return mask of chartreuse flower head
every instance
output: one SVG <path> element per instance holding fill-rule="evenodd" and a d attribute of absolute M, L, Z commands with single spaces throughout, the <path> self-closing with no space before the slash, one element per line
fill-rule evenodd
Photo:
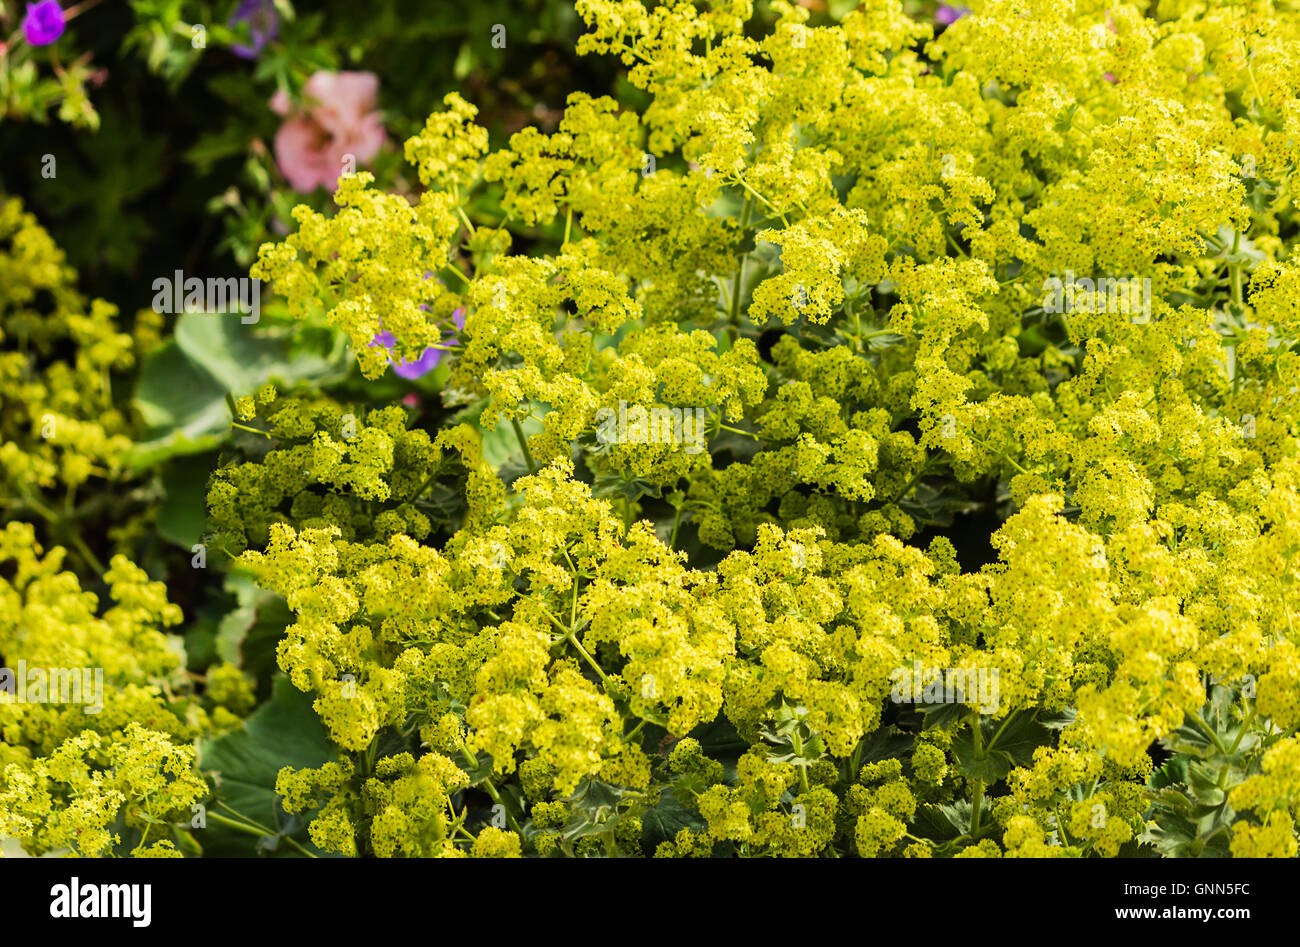
<path fill-rule="evenodd" d="M 833 21 L 780 1 L 760 25 L 747 1 L 647 5 L 636 0 L 579 0 L 581 51 L 618 56 L 646 107 L 575 92 L 554 130 L 522 129 L 494 149 L 473 105 L 451 94 L 403 148 L 423 188 L 415 199 L 378 188 L 369 172 L 343 176 L 329 213 L 298 206 L 290 234 L 261 248 L 253 272 L 286 298 L 289 317 L 334 329 L 349 342 L 361 376 L 335 387 L 232 392 L 240 424 L 265 437 L 233 441 L 206 485 L 211 537 L 243 577 L 288 609 L 274 661 L 319 719 L 330 752 L 281 769 L 276 792 L 322 851 L 377 856 L 948 857 L 1294 855 L 1300 674 L 1294 591 L 1300 583 L 1300 354 L 1293 174 L 1300 161 L 1300 14 L 1289 6 L 1164 3 L 1155 8 L 986 0 L 967 16 L 912 20 L 896 0 L 871 0 Z M 183 682 L 163 628 L 178 616 L 138 568 L 117 558 L 103 574 L 118 604 L 104 610 L 52 552 L 23 552 L 33 529 L 11 525 L 3 542 L 16 566 L 0 586 L 0 654 L 100 662 L 120 685 L 101 716 L 0 702 L 3 826 L 33 848 L 111 852 L 125 829 L 170 820 L 200 794 L 189 750 L 199 730 L 228 727 L 258 693 L 236 662 L 212 661 L 201 694 Z M 106 304 L 82 302 L 49 238 L 12 202 L 0 208 L 4 468 L 24 502 L 121 470 L 129 425 L 101 378 L 132 358 Z M 393 404 L 391 368 L 428 391 L 446 377 L 440 406 Z M 67 440 L 40 437 L 48 415 Z"/>

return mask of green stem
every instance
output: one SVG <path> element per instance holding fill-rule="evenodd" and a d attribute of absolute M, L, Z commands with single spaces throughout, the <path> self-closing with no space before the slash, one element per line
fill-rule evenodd
<path fill-rule="evenodd" d="M 439 471 L 435 468 L 410 497 L 408 502 L 413 502 L 422 495 L 438 475 Z"/>
<path fill-rule="evenodd" d="M 140 841 L 136 847 L 132 852 L 133 855 L 139 851 L 144 846 L 153 827 L 152 823 L 147 823 L 142 833 Z"/>
<path fill-rule="evenodd" d="M 944 234 L 950 246 L 960 254 L 965 257 L 969 258 L 969 253 L 961 248 L 954 238 L 945 227 L 944 230 Z"/>
<path fill-rule="evenodd" d="M 852 753 L 849 762 L 849 767 L 848 782 L 855 782 L 860 766 L 861 753 L 864 745 L 862 740 L 859 740 Z"/>
<path fill-rule="evenodd" d="M 1009 463 L 1018 471 L 1022 474 L 1028 475 L 1028 471 L 1013 459 L 1003 452 L 994 452 L 996 456 L 1000 457 Z"/>
<path fill-rule="evenodd" d="M 980 825 L 981 813 L 985 789 L 984 780 L 976 779 L 975 784 L 975 790 L 972 803 L 972 811 L 970 836 L 977 841 Z M 968 718 L 972 732 L 974 747 L 974 756 L 977 761 L 981 761 L 987 758 L 987 749 L 983 742 L 981 722 L 977 713 Z"/>
<path fill-rule="evenodd" d="M 565 637 L 599 676 L 603 684 L 608 688 L 610 683 L 608 677 L 592 656 L 578 640 L 575 633 L 571 629 L 566 632 Z"/>
<path fill-rule="evenodd" d="M 1283 731 L 1275 735 L 1266 738 L 1265 743 L 1266 746 L 1271 746 L 1291 737 L 1300 726 L 1300 720 L 1295 724 Z"/>
<path fill-rule="evenodd" d="M 221 801 L 216 801 L 216 805 L 230 813 L 234 817 L 243 824 L 254 827 L 263 835 L 275 835 L 273 831 L 262 825 L 252 818 L 242 813 Z"/>
<path fill-rule="evenodd" d="M 986 751 L 991 750 L 1016 714 L 1014 712 L 1007 715 L 1007 717 L 986 746 Z"/>
<path fill-rule="evenodd" d="M 276 833 L 270 832 L 264 829 L 209 811 L 205 817 L 236 830 L 261 837 L 276 837 Z M 317 856 L 305 848 L 294 839 L 288 836 L 279 836 L 290 846 L 305 856 L 311 858 L 316 858 Z"/>
<path fill-rule="evenodd" d="M 510 810 L 503 802 L 496 788 L 492 783 L 490 776 L 485 778 L 480 785 L 493 801 L 495 805 L 500 805 L 512 829 L 517 833 L 522 835 L 521 829 Z M 470 764 L 471 769 L 477 768 L 478 762 L 476 756 L 470 752 L 468 748 L 462 748 L 462 753 Z"/>
<path fill-rule="evenodd" d="M 613 858 L 619 857 L 620 853 L 617 847 L 617 844 L 612 831 L 607 831 L 602 835 L 606 856 Z"/>
<path fill-rule="evenodd" d="M 512 418 L 511 423 L 518 441 L 522 450 L 526 464 L 530 473 L 536 473 L 537 467 L 528 445 L 527 440 L 520 423 L 517 418 Z"/>
<path fill-rule="evenodd" d="M 1234 754 L 1239 746 L 1255 716 L 1255 709 L 1252 705 L 1246 718 L 1242 723 L 1237 737 L 1234 742 L 1229 752 Z"/>
<path fill-rule="evenodd" d="M 72 511 L 68 516 L 61 516 L 50 507 L 38 498 L 22 491 L 19 502 L 35 512 L 50 524 L 51 532 L 56 540 L 61 542 L 66 541 L 81 557 L 89 568 L 100 574 L 105 571 L 103 564 L 83 540 L 74 521 L 82 512 Z"/>
<path fill-rule="evenodd" d="M 739 338 L 739 309 L 745 268 L 747 260 L 747 254 L 742 251 L 737 253 L 738 260 L 733 283 L 729 311 L 729 321 L 733 334 L 733 338 Z M 743 206 L 740 224 L 740 231 L 742 244 L 747 237 L 749 224 L 753 203 L 753 195 L 747 195 Z"/>
<path fill-rule="evenodd" d="M 53 524 L 58 522 L 60 518 L 54 510 L 38 498 L 23 491 L 21 497 L 23 503 L 36 512 L 49 522 Z"/>
<path fill-rule="evenodd" d="M 729 323 L 734 337 L 738 337 L 740 332 L 739 323 L 739 311 L 742 283 L 746 260 L 743 255 L 739 261 L 733 282 L 729 313 Z"/>
<path fill-rule="evenodd" d="M 735 180 L 739 184 L 755 198 L 759 200 L 781 219 L 784 226 L 788 228 L 789 223 L 785 215 L 779 212 L 771 202 L 747 183 L 741 175 L 736 175 Z"/>
<path fill-rule="evenodd" d="M 716 431 L 726 431 L 751 438 L 755 440 L 759 440 L 759 436 L 753 432 L 747 431 L 724 424 L 721 420 L 720 415 L 716 425 Z"/>
<path fill-rule="evenodd" d="M 1203 730 L 1211 739 L 1218 751 L 1225 754 L 1229 751 L 1224 747 L 1217 733 L 1203 718 L 1199 712 L 1194 711 L 1189 714 L 1200 726 Z"/>
<path fill-rule="evenodd" d="M 79 554 L 94 571 L 102 575 L 106 570 L 98 558 L 90 549 L 79 534 L 74 530 L 68 534 L 68 538 Z"/>
<path fill-rule="evenodd" d="M 677 540 L 679 526 L 682 513 L 682 506 L 679 505 L 676 509 L 669 545 L 671 549 L 675 549 Z"/>
<path fill-rule="evenodd" d="M 266 437 L 268 440 L 272 439 L 272 435 L 266 431 L 242 424 L 232 420 L 230 425 L 235 428 Z"/>
<path fill-rule="evenodd" d="M 1063 844 L 1068 846 L 1072 844 L 1066 832 L 1060 812 L 1059 806 L 1052 810 L 1056 818 L 1057 829 Z"/>
<path fill-rule="evenodd" d="M 595 660 L 577 639 L 574 629 L 564 625 L 542 604 L 538 602 L 538 606 L 542 611 L 561 633 L 565 640 L 572 644 L 579 653 L 595 671 L 605 685 L 609 685 L 608 677 Z"/>
<path fill-rule="evenodd" d="M 64 12 L 64 19 L 65 23 L 97 5 L 101 0 L 84 0 L 84 2 L 79 3 L 67 8 Z"/>
<path fill-rule="evenodd" d="M 918 470 L 914 476 L 910 479 L 890 502 L 891 504 L 897 504 L 928 472 L 928 459 Z"/>

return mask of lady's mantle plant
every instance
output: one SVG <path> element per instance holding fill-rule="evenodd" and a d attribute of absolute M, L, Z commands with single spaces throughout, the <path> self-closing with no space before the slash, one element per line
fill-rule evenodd
<path fill-rule="evenodd" d="M 1296 15 L 1281 8 L 1162 3 L 1156 10 L 1092 3 L 978 4 L 934 42 L 890 0 L 869 1 L 832 28 L 807 28 L 803 9 L 787 5 L 770 36 L 746 35 L 747 2 L 666 5 L 578 0 L 589 27 L 581 51 L 619 55 L 650 102 L 640 113 L 576 93 L 556 134 L 525 130 L 491 153 L 470 105 L 453 94 L 405 149 L 426 189 L 417 204 L 372 190 L 364 173 L 343 181 L 332 218 L 299 209 L 297 233 L 263 250 L 253 274 L 273 281 L 297 314 L 346 331 L 368 378 L 387 365 L 369 340 L 388 331 L 402 360 L 441 344 L 455 354 L 449 388 L 483 397 L 482 426 L 513 425 L 528 475 L 495 477 L 468 427 L 408 431 L 400 408 L 372 410 L 348 438 L 332 413 L 281 400 L 266 410 L 272 448 L 260 462 L 219 470 L 210 495 L 215 519 L 263 585 L 284 595 L 297 616 L 280 647 L 280 665 L 309 693 L 341 756 L 319 770 L 283 771 L 278 787 L 322 848 L 375 854 L 536 853 L 972 856 L 1123 853 L 1295 855 L 1300 675 L 1292 598 L 1300 564 L 1295 423 L 1300 284 L 1290 183 L 1300 151 Z M 648 438 L 594 439 L 599 412 L 630 406 L 709 410 L 705 453 Z M 960 692 L 954 702 L 898 703 L 899 669 L 996 670 L 995 711 Z M 999 517 L 988 565 L 963 567 L 942 531 L 955 511 L 974 507 Z M 539 230 L 559 236 L 559 252 L 515 252 L 515 241 Z M 469 786 L 496 801 L 491 813 L 455 802 Z M 427 512 L 431 486 L 460 497 Z M 1153 773 L 1153 744 L 1173 756 Z"/>
<path fill-rule="evenodd" d="M 294 611 L 277 656 L 294 687 L 309 694 L 337 755 L 320 766 L 286 766 L 275 789 L 319 849 L 353 855 L 963 856 L 1295 855 L 1300 785 L 1300 654 L 1293 613 L 1300 570 L 1300 457 L 1296 437 L 1300 279 L 1291 183 L 1300 154 L 1300 17 L 1287 5 L 977 1 L 936 40 L 892 0 L 869 0 L 833 27 L 809 28 L 804 9 L 779 2 L 776 29 L 754 37 L 746 0 L 646 7 L 638 0 L 577 0 L 588 27 L 579 51 L 620 56 L 645 108 L 575 93 L 555 135 L 527 129 L 493 152 L 470 104 L 453 94 L 405 149 L 425 189 L 416 203 L 375 190 L 367 172 L 343 178 L 332 217 L 298 207 L 296 233 L 262 249 L 252 275 L 272 282 L 297 317 L 345 332 L 367 379 L 440 350 L 451 366 L 443 401 L 464 413 L 436 426 L 403 404 L 344 402 L 313 392 L 245 391 L 237 409 L 258 446 L 214 472 L 208 495 L 213 541 Z M 703 409 L 707 451 L 628 425 L 613 439 L 596 435 L 608 411 L 669 420 Z M 969 523 L 992 522 L 987 556 L 967 542 Z"/>

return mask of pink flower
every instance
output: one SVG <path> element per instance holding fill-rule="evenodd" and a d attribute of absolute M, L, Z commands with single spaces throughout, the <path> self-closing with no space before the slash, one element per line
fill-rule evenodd
<path fill-rule="evenodd" d="M 373 159 L 385 141 L 385 132 L 376 107 L 378 78 L 371 72 L 336 72 L 317 71 L 305 84 L 303 91 L 306 109 L 293 114 L 288 97 L 281 89 L 271 99 L 270 106 L 275 113 L 288 117 L 275 136 L 274 145 L 278 167 L 295 191 L 308 192 L 319 186 L 334 191 L 340 175 Z M 344 163 L 349 154 L 354 162 Z"/>

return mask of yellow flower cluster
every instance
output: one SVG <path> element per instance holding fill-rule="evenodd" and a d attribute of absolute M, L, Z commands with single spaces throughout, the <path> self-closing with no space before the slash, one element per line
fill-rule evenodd
<path fill-rule="evenodd" d="M 255 274 L 273 280 L 301 318 L 323 318 L 350 334 L 367 376 L 383 368 L 368 340 L 388 329 L 406 355 L 438 343 L 454 351 L 449 387 L 483 399 L 482 426 L 514 425 L 528 475 L 496 495 L 441 461 L 422 434 L 367 420 L 368 440 L 341 446 L 327 408 L 256 464 L 218 474 L 213 510 L 249 509 L 245 562 L 298 613 L 279 658 L 344 750 L 363 754 L 386 728 L 421 732 L 429 748 L 462 756 L 488 788 L 520 778 L 534 807 L 523 844 L 543 854 L 621 844 L 616 827 L 581 835 L 596 786 L 622 787 L 600 816 L 629 824 L 670 795 L 700 820 L 660 843 L 657 854 L 818 854 L 834 846 L 866 855 L 1103 853 L 1171 843 L 1156 791 L 1223 792 L 1267 822 L 1242 825 L 1232 850 L 1287 849 L 1286 734 L 1300 721 L 1300 663 L 1291 596 L 1300 578 L 1295 411 L 1300 276 L 1286 238 L 1297 222 L 1285 190 L 1300 158 L 1300 20 L 1287 4 L 1135 6 L 981 0 L 937 40 L 892 0 L 869 0 L 834 25 L 811 27 L 807 10 L 779 1 L 770 35 L 747 34 L 748 0 L 695 5 L 579 0 L 583 52 L 618 55 L 650 103 L 641 113 L 577 93 L 553 135 L 528 128 L 492 152 L 469 104 L 453 95 L 406 148 L 427 189 L 416 206 L 371 190 L 365 174 L 344 181 L 333 218 L 300 211 L 298 232 L 263 250 Z M 681 437 L 600 436 L 600 420 L 632 406 L 704 413 L 707 451 L 684 450 Z M 430 546 L 407 487 L 443 473 L 472 516 L 446 519 L 447 541 Z M 899 668 L 993 686 L 920 708 L 896 695 Z M 992 555 L 964 568 L 945 533 L 961 509 L 991 516 Z M 723 720 L 740 741 L 731 776 L 691 738 Z M 871 741 L 901 740 L 889 773 L 862 766 Z M 555 253 L 511 254 L 515 236 L 544 232 L 559 242 Z M 1154 769 L 1153 746 L 1212 770 Z M 954 833 L 916 837 L 919 806 Z M 668 758 L 638 735 L 662 732 L 681 742 Z M 497 216 L 483 220 L 482 188 L 499 197 Z M 667 490 L 672 523 L 653 527 Z M 1230 823 L 1195 844 L 1223 845 Z M 465 327 L 445 342 L 456 309 Z"/>
<path fill-rule="evenodd" d="M 103 571 L 101 565 L 79 534 L 92 510 L 98 513 L 113 484 L 130 478 L 129 461 L 134 426 L 130 412 L 124 409 L 120 374 L 132 367 L 147 350 L 156 321 L 149 312 L 138 317 L 136 337 L 119 330 L 117 308 L 102 299 L 87 300 L 76 289 L 76 274 L 57 245 L 17 198 L 0 196 L 0 483 L 4 519 L 23 518 L 40 522 L 45 534 L 72 547 L 82 573 Z M 118 522 L 117 531 L 129 530 L 128 523 Z M 85 503 L 76 505 L 78 490 Z"/>
<path fill-rule="evenodd" d="M 10 688 L 0 690 L 0 835 L 17 838 L 32 854 L 64 849 L 80 855 L 110 854 L 124 843 L 123 831 L 136 833 L 128 852 L 156 855 L 173 851 L 190 825 L 193 806 L 209 796 L 208 786 L 195 767 L 194 739 L 212 729 L 223 708 L 217 706 L 211 719 L 180 670 L 179 641 L 161 630 L 180 621 L 180 609 L 167 601 L 164 588 L 123 557 L 115 557 L 105 577 L 113 604 L 101 612 L 96 595 L 82 589 L 75 574 L 61 570 L 65 552 L 60 546 L 43 555 L 30 524 L 14 522 L 0 532 L 0 592 L 0 655 L 8 665 Z M 247 691 L 225 686 L 226 703 L 247 700 Z M 31 686 L 42 679 L 47 686 L 40 693 Z"/>
<path fill-rule="evenodd" d="M 1119 4 L 982 0 L 937 39 L 893 0 L 868 0 L 835 24 L 811 27 L 807 9 L 775 0 L 776 26 L 756 37 L 748 0 L 691 3 L 579 0 L 583 51 L 620 57 L 646 108 L 575 93 L 555 133 L 524 129 L 494 151 L 467 101 L 452 94 L 404 150 L 425 188 L 416 202 L 377 190 L 366 172 L 343 178 L 330 216 L 298 207 L 296 232 L 262 249 L 253 271 L 287 297 L 292 315 L 345 333 L 367 380 L 435 345 L 450 355 L 444 407 L 472 406 L 430 432 L 400 405 L 343 404 L 319 393 L 243 392 L 236 411 L 268 437 L 267 450 L 214 472 L 207 505 L 221 545 L 295 614 L 278 645 L 278 666 L 311 698 L 339 759 L 281 773 L 277 790 L 322 850 L 386 856 L 620 855 L 703 856 L 1021 857 L 1296 853 L 1300 649 L 1293 615 L 1300 578 L 1300 351 L 1292 178 L 1300 161 L 1300 13 L 1288 2 Z M 108 804 L 136 787 L 88 786 L 84 760 L 115 751 L 79 725 L 40 745 L 49 762 L 7 784 L 30 807 L 54 784 L 101 834 Z M 57 617 L 130 635 L 165 614 L 142 592 L 122 618 Z M 250 695 L 236 668 L 213 669 L 208 696 L 241 713 Z M 157 699 L 158 663 L 140 668 L 134 700 Z M 104 337 L 96 367 L 116 364 L 116 336 Z M 13 251 L 55 259 L 28 236 Z M 112 574 L 136 588 L 131 566 L 115 561 Z"/>

